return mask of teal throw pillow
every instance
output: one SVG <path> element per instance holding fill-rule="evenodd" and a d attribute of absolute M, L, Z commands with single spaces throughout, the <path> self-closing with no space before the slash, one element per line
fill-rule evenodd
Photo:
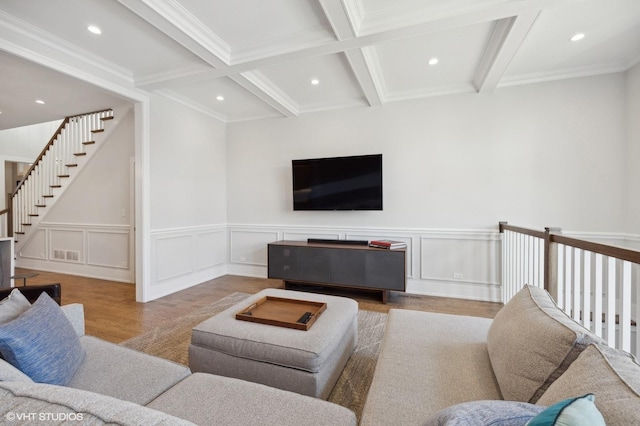
<path fill-rule="evenodd" d="M 549 407 L 528 422 L 525 426 L 605 426 L 604 418 L 598 410 L 594 403 L 595 398 L 593 394 L 588 394 L 581 397 L 567 399 L 559 402 Z"/>
<path fill-rule="evenodd" d="M 10 322 L 0 325 L 0 352 L 5 360 L 31 378 L 35 382 L 63 385 L 68 384 L 83 361 L 86 354 L 72 325 L 57 303 L 43 292 L 29 309 Z"/>

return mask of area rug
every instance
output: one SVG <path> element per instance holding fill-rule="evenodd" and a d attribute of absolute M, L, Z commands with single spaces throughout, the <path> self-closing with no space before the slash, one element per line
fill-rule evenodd
<path fill-rule="evenodd" d="M 370 311 L 358 310 L 358 340 L 355 350 L 338 380 L 328 400 L 348 408 L 355 412 L 359 420 L 372 379 L 375 367 L 386 320 L 387 314 Z M 182 364 L 188 365 L 188 348 L 191 336 L 191 330 L 195 325 L 245 299 L 250 294 L 235 292 L 211 304 L 198 309 L 187 315 L 166 322 L 160 326 L 148 332 L 121 343 L 121 345 Z"/>

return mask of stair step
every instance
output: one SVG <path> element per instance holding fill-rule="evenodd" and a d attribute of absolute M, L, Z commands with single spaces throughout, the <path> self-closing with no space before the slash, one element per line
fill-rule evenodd
<path fill-rule="evenodd" d="M 93 141 L 88 141 L 82 142 L 82 145 L 88 145 L 95 144 L 96 142 L 92 140 Z"/>
<path fill-rule="evenodd" d="M 53 195 L 44 195 L 41 197 L 46 198 L 52 198 L 55 196 Z"/>
<path fill-rule="evenodd" d="M 60 188 L 63 186 L 59 185 L 50 185 L 50 188 Z"/>
<path fill-rule="evenodd" d="M 38 217 L 39 215 L 40 214 L 35 214 L 31 213 L 33 214 L 28 214 L 29 217 Z"/>
<path fill-rule="evenodd" d="M 72 167 L 76 167 L 79 165 L 77 164 L 66 164 L 65 167 L 70 167 L 68 168 Z"/>
<path fill-rule="evenodd" d="M 64 175 L 57 175 L 58 178 L 67 178 L 71 176 L 67 174 L 66 174 Z"/>
<path fill-rule="evenodd" d="M 22 226 L 32 226 L 32 224 L 30 223 L 22 223 Z"/>
<path fill-rule="evenodd" d="M 86 153 L 75 153 L 72 155 L 77 156 L 86 156 Z"/>
<path fill-rule="evenodd" d="M 14 234 L 19 234 L 23 235 L 26 233 L 19 231 L 15 231 Z"/>
<path fill-rule="evenodd" d="M 102 117 L 101 120 L 104 121 L 111 120 L 115 117 L 111 116 L 108 116 L 110 117 Z"/>
<path fill-rule="evenodd" d="M 36 205 L 35 206 L 35 207 L 42 208 L 48 207 L 44 204 L 38 204 Z"/>
<path fill-rule="evenodd" d="M 104 132 L 104 129 L 98 129 L 94 130 L 91 130 L 91 133 L 99 133 Z"/>

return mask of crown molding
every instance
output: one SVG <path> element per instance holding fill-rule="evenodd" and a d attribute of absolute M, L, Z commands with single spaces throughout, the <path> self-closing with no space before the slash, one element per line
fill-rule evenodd
<path fill-rule="evenodd" d="M 88 82 L 103 86 L 106 80 L 120 85 L 133 86 L 133 76 L 129 71 L 90 52 L 79 48 L 75 45 L 66 41 L 0 10 L 0 38 L 2 42 L 3 50 L 16 55 Z"/>
<path fill-rule="evenodd" d="M 172 100 L 189 108 L 199 112 L 210 117 L 218 120 L 224 123 L 228 123 L 228 117 L 210 108 L 192 100 L 191 98 L 188 98 L 168 89 L 163 90 L 157 90 L 155 93 L 162 96 Z"/>
<path fill-rule="evenodd" d="M 608 64 L 569 69 L 549 72 L 541 72 L 504 77 L 497 87 L 500 88 L 505 87 L 534 84 L 553 81 L 570 79 L 588 77 L 624 72 L 629 69 L 626 64 L 616 63 Z"/>
<path fill-rule="evenodd" d="M 267 104 L 282 114 L 288 117 L 297 116 L 300 111 L 300 105 L 291 98 L 268 78 L 262 72 L 256 71 L 242 73 L 238 75 L 231 75 L 229 78 L 243 87 Z"/>

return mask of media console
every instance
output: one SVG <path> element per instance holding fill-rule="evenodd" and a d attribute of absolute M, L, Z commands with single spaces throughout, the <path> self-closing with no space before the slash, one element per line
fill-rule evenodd
<path fill-rule="evenodd" d="M 319 243 L 298 241 L 279 241 L 268 244 L 268 278 L 283 279 L 286 288 L 295 283 L 310 285 L 329 286 L 373 290 L 382 292 L 382 299 L 385 304 L 390 290 L 404 292 L 406 288 L 406 249 L 389 250 L 369 247 L 368 245 L 356 244 Z"/>

